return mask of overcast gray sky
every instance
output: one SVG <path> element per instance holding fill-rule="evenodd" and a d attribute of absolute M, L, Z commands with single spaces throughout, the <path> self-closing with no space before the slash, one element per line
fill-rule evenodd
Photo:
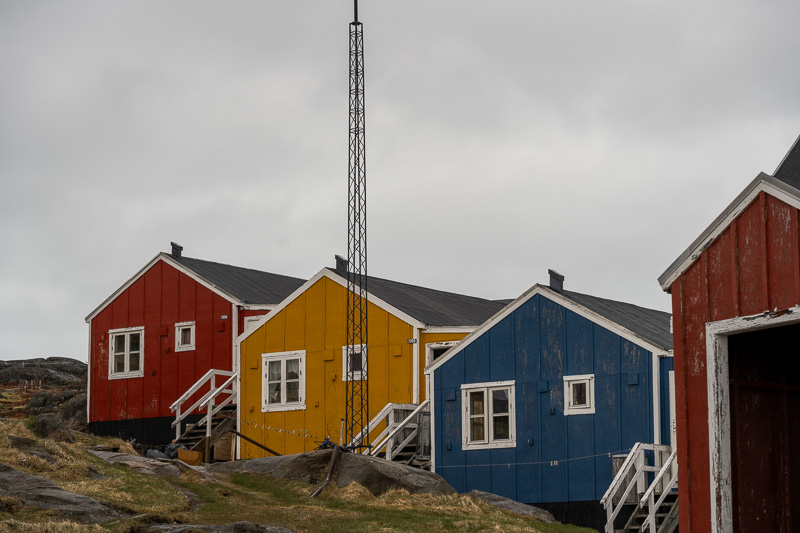
<path fill-rule="evenodd" d="M 547 282 L 548 267 L 564 273 L 568 289 L 667 310 L 671 302 L 655 280 L 759 171 L 772 172 L 800 133 L 799 3 L 795 0 L 563 0 L 407 0 L 391 2 L 363 0 L 358 7 L 365 34 L 369 273 L 375 276 L 488 298 L 514 298 L 537 282 Z M 346 252 L 348 24 L 352 19 L 351 0 L 102 0 L 84 1 L 0 0 L 0 360 L 57 355 L 88 359 L 85 316 L 173 240 L 185 246 L 184 255 L 307 278 Z"/>

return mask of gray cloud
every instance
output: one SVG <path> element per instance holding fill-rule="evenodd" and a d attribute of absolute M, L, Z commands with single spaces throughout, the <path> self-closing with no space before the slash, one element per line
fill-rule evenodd
<path fill-rule="evenodd" d="M 800 76 L 792 60 L 800 39 L 792 24 L 800 14 L 800 4 L 783 0 L 646 3 L 619 0 L 560 2 L 410 0 L 400 3 L 360 3 L 366 43 L 370 274 L 489 298 L 511 298 L 546 278 L 547 267 L 563 272 L 568 288 L 663 309 L 670 305 L 655 279 L 760 170 L 772 172 L 800 131 L 798 95 Z M 0 250 L 0 315 L 4 323 L 0 358 L 66 355 L 85 359 L 87 328 L 82 318 L 172 240 L 183 243 L 187 255 L 298 276 L 310 276 L 346 250 L 347 32 L 352 15 L 350 2 L 63 1 L 0 2 Z"/>

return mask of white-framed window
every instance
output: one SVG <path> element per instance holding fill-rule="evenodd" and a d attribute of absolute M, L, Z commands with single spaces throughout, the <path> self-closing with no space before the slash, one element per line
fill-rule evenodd
<path fill-rule="evenodd" d="M 109 332 L 109 379 L 117 379 L 143 377 L 144 341 L 144 327 L 134 327 L 111 330 Z"/>
<path fill-rule="evenodd" d="M 448 341 L 444 342 L 435 342 L 426 344 L 426 366 L 429 365 L 444 354 L 448 350 L 453 346 L 459 343 L 461 341 Z"/>
<path fill-rule="evenodd" d="M 462 425 L 462 446 L 463 450 L 514 447 L 516 442 L 515 427 L 515 388 L 514 381 L 470 384 L 461 385 L 463 410 Z"/>
<path fill-rule="evenodd" d="M 353 380 L 362 380 L 367 379 L 367 345 L 344 346 L 342 348 L 342 359 L 343 363 L 342 376 L 343 381 L 350 381 L 350 370 L 353 374 Z"/>
<path fill-rule="evenodd" d="M 262 412 L 297 410 L 305 408 L 305 350 L 262 354 Z"/>
<path fill-rule="evenodd" d="M 594 391 L 594 374 L 564 376 L 564 415 L 591 414 L 595 413 Z"/>
<path fill-rule="evenodd" d="M 194 350 L 195 348 L 195 321 L 189 322 L 175 323 L 175 352 Z"/>

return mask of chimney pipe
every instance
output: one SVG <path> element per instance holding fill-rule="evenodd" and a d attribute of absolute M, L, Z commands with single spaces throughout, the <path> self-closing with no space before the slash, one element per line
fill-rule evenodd
<path fill-rule="evenodd" d="M 335 255 L 336 265 L 336 271 L 343 274 L 347 274 L 348 272 L 349 263 L 348 260 L 338 255 Z"/>
<path fill-rule="evenodd" d="M 548 272 L 550 276 L 549 287 L 553 290 L 560 293 L 563 292 L 563 284 L 565 277 L 561 274 L 549 268 Z"/>
<path fill-rule="evenodd" d="M 170 242 L 172 248 L 171 255 L 176 258 L 181 258 L 182 251 L 184 247 L 174 242 Z"/>

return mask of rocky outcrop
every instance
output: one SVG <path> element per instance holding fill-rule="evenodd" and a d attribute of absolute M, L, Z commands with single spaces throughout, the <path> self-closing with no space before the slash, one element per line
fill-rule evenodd
<path fill-rule="evenodd" d="M 0 463 L 0 496 L 9 497 L 19 501 L 25 506 L 32 506 L 47 510 L 56 510 L 65 518 L 84 523 L 98 523 L 121 517 L 118 512 L 90 497 L 67 492 L 51 481 L 42 477 L 26 474 L 11 467 Z"/>
<path fill-rule="evenodd" d="M 0 361 L 0 396 L 3 400 L 0 404 L 0 418 L 19 419 L 46 413 L 55 413 L 61 415 L 69 429 L 83 431 L 86 427 L 86 398 L 87 364 L 77 360 L 63 357 L 52 357 L 24 360 Z"/>
<path fill-rule="evenodd" d="M 45 385 L 85 387 L 87 370 L 88 366 L 84 363 L 73 359 L 58 357 L 43 358 L 24 360 L 0 361 L 0 384 L 7 384 L 24 382 L 40 382 Z"/>
<path fill-rule="evenodd" d="M 336 482 L 339 487 L 344 487 L 353 482 L 359 483 L 375 495 L 379 495 L 390 489 L 404 489 L 412 493 L 452 494 L 456 492 L 445 480 L 436 474 L 383 459 L 359 454 L 346 453 L 341 456 L 336 472 Z M 211 464 L 205 467 L 207 472 L 237 472 L 266 473 L 278 478 L 301 480 L 312 484 L 321 483 L 327 475 L 327 470 L 331 460 L 332 450 L 317 451 L 279 457 L 271 457 Z"/>
<path fill-rule="evenodd" d="M 35 440 L 24 437 L 9 435 L 8 438 L 11 446 L 25 454 L 42 459 L 49 463 L 53 464 L 57 462 L 56 458 L 46 450 Z"/>
<path fill-rule="evenodd" d="M 547 523 L 559 523 L 551 513 L 543 509 L 530 505 L 525 504 L 494 494 L 482 491 L 472 490 L 469 494 L 475 497 L 479 498 L 496 507 L 517 514 L 525 516 L 531 516 Z"/>
<path fill-rule="evenodd" d="M 148 475 L 165 475 L 176 476 L 180 474 L 180 469 L 171 462 L 164 462 L 157 460 L 129 454 L 116 452 L 95 450 L 89 449 L 90 453 L 112 464 L 120 464 L 128 466 L 140 473 Z"/>
<path fill-rule="evenodd" d="M 395 462 L 360 454 L 349 454 L 342 455 L 337 471 L 336 483 L 340 487 L 344 487 L 355 481 L 368 489 L 372 494 L 377 496 L 391 489 L 404 489 L 412 493 L 424 493 L 440 495 L 454 494 L 457 492 L 442 477 L 429 471 L 411 467 Z"/>
<path fill-rule="evenodd" d="M 283 527 L 273 526 L 266 526 L 244 521 L 225 525 L 155 525 L 141 526 L 132 530 L 135 533 L 198 533 L 202 532 L 215 533 L 295 533 L 291 530 Z"/>

